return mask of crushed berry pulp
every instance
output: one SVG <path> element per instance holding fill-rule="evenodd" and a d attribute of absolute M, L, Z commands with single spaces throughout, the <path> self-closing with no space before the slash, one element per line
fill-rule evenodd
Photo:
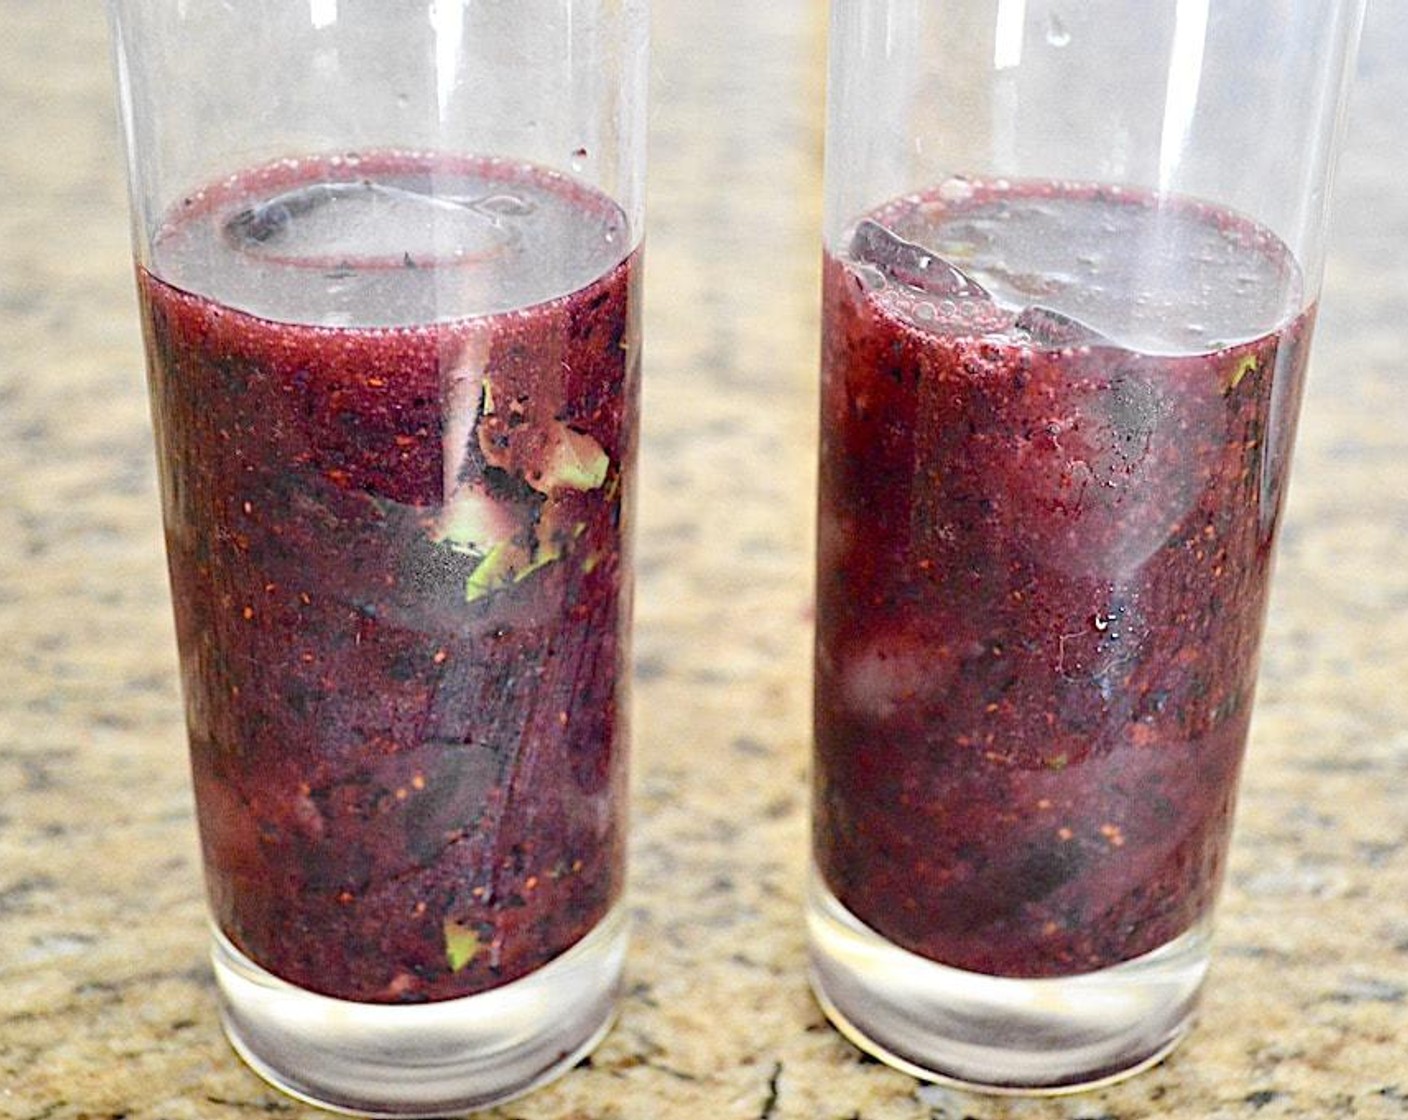
<path fill-rule="evenodd" d="M 1197 202 L 1091 185 L 955 181 L 886 205 L 859 221 L 825 259 L 815 681 L 814 857 L 824 885 L 855 917 L 895 945 L 944 965 L 996 976 L 1031 978 L 1085 973 L 1138 957 L 1172 941 L 1209 915 L 1223 872 L 1251 706 L 1272 555 L 1314 316 L 1300 303 L 1298 267 L 1278 239 L 1243 218 Z"/>
<path fill-rule="evenodd" d="M 479 993 L 535 971 L 589 934 L 619 900 L 624 875 L 630 546 L 638 399 L 638 266 L 619 207 L 591 189 L 552 172 L 499 160 L 391 153 L 281 161 L 194 193 L 172 214 L 138 273 L 184 696 L 208 892 L 217 926 L 244 955 L 285 981 L 333 997 L 378 1004 L 435 1001 Z"/>

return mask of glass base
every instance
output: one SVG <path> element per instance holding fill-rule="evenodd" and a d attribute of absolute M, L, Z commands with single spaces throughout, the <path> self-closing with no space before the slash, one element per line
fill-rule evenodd
<path fill-rule="evenodd" d="M 886 1063 L 922 1079 L 989 1093 L 1043 1095 L 1088 1089 L 1118 1081 L 1152 1065 L 1168 1054 L 1189 1030 L 1209 958 L 1209 930 L 1206 922 L 1150 954 L 1097 972 L 1057 978 L 1019 979 L 996 977 L 940 965 L 895 946 L 846 911 L 813 870 L 807 907 L 811 984 L 828 1018 L 857 1046 Z"/>
<path fill-rule="evenodd" d="M 434 1117 L 486 1107 L 523 1094 L 569 1069 L 601 1040 L 614 1018 L 626 948 L 627 926 L 623 907 L 618 906 L 588 937 L 538 971 L 499 988 L 460 999 L 414 1005 L 367 1004 L 331 998 L 294 987 L 258 967 L 216 931 L 212 954 L 224 1029 L 237 1052 L 261 1076 L 289 1095 L 325 1108 L 371 1117 Z"/>

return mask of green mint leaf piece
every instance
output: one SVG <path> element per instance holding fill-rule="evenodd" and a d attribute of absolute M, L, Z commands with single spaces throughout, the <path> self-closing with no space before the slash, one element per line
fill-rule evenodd
<path fill-rule="evenodd" d="M 1256 355 L 1248 355 L 1240 360 L 1230 373 L 1226 383 L 1226 392 L 1230 393 L 1238 386 L 1247 375 L 1256 372 L 1259 365 L 1259 361 Z"/>
<path fill-rule="evenodd" d="M 475 930 L 462 925 L 452 919 L 446 918 L 443 925 L 447 962 L 453 972 L 459 972 L 473 960 L 481 946 L 479 934 Z"/>
<path fill-rule="evenodd" d="M 609 457 L 599 443 L 590 435 L 562 425 L 556 433 L 557 439 L 539 480 L 531 484 L 542 493 L 564 489 L 587 491 L 600 488 L 606 479 L 610 463 Z"/>
<path fill-rule="evenodd" d="M 521 576 L 516 574 L 516 561 L 521 558 L 521 550 L 510 541 L 501 541 L 490 548 L 479 563 L 466 578 L 465 598 L 467 602 L 473 602 L 508 584 Z"/>

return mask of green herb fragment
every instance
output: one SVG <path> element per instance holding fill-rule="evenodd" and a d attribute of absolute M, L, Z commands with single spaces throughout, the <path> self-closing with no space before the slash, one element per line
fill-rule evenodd
<path fill-rule="evenodd" d="M 447 961 L 452 971 L 459 972 L 473 960 L 481 946 L 479 934 L 474 930 L 464 926 L 452 919 L 446 918 L 443 925 Z"/>
<path fill-rule="evenodd" d="M 1048 769 L 1056 771 L 1062 771 L 1068 766 L 1068 755 L 1063 752 L 1048 759 L 1045 764 Z"/>
<path fill-rule="evenodd" d="M 1227 381 L 1226 389 L 1229 393 L 1234 390 L 1248 374 L 1253 373 L 1258 369 L 1259 363 L 1258 358 L 1254 355 L 1248 355 L 1239 362 L 1232 372 Z"/>
<path fill-rule="evenodd" d="M 587 434 L 562 425 L 557 433 L 558 440 L 535 488 L 546 493 L 561 489 L 585 491 L 598 489 L 606 480 L 610 461 L 605 451 L 595 439 Z"/>
<path fill-rule="evenodd" d="M 520 582 L 531 574 L 561 558 L 563 552 L 553 547 L 547 546 L 541 548 L 536 557 L 513 575 L 514 582 Z"/>
<path fill-rule="evenodd" d="M 494 545 L 466 578 L 465 598 L 467 602 L 473 602 L 504 586 L 527 573 L 515 573 L 514 562 L 519 551 L 511 542 L 504 541 Z"/>
<path fill-rule="evenodd" d="M 524 549 L 513 542 L 502 542 L 489 551 L 466 579 L 465 597 L 467 602 L 473 602 L 493 592 L 522 581 L 535 572 L 561 558 L 563 551 L 550 542 L 540 545 L 535 555 L 530 558 Z"/>

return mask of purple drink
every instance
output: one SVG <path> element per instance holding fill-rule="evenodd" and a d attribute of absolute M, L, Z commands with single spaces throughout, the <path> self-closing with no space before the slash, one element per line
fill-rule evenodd
<path fill-rule="evenodd" d="M 816 712 L 815 855 L 825 887 L 850 914 L 894 944 L 943 965 L 999 977 L 1058 977 L 1100 970 L 1171 943 L 1207 916 L 1220 883 L 1250 711 L 1267 582 L 1313 316 L 1285 298 L 1299 290 L 1289 252 L 1267 232 L 1207 206 L 1090 187 L 953 183 L 891 204 L 860 222 L 825 268 Z M 1173 247 L 1152 260 L 1141 245 Z"/>
<path fill-rule="evenodd" d="M 624 215 L 603 195 L 545 170 L 496 161 L 385 153 L 281 163 L 249 172 L 187 199 L 157 236 L 151 266 L 139 273 L 162 475 L 167 541 L 207 881 L 219 929 L 240 952 L 281 979 L 323 994 L 364 1002 L 434 1002 L 492 989 L 539 968 L 591 933 L 620 898 L 624 858 L 630 539 L 639 373 L 636 266 Z"/>

